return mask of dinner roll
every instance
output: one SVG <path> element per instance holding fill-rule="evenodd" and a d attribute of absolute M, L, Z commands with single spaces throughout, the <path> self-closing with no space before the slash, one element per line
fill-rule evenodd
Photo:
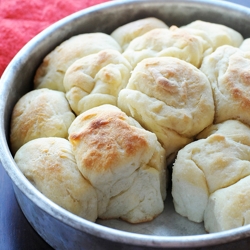
<path fill-rule="evenodd" d="M 237 120 L 227 120 L 227 121 L 217 124 L 213 124 L 208 127 L 196 136 L 196 139 L 203 139 L 213 134 L 220 134 L 225 136 L 239 143 L 250 146 L 250 127 L 247 125 Z"/>
<path fill-rule="evenodd" d="M 246 38 L 246 40 L 245 38 L 239 48 L 244 51 L 249 51 L 250 53 L 250 38 Z"/>
<path fill-rule="evenodd" d="M 205 228 L 209 233 L 213 233 L 232 229 L 246 225 L 250 225 L 250 177 L 249 175 L 240 180 L 234 184 L 230 186 L 219 190 L 213 193 L 210 197 L 205 211 L 204 218 L 204 224 Z"/>
<path fill-rule="evenodd" d="M 243 39 L 242 35 L 237 31 L 227 26 L 220 24 L 214 23 L 198 20 L 196 20 L 180 28 L 189 29 L 196 29 L 201 30 L 206 32 L 212 41 L 213 49 L 214 50 L 219 47 L 223 45 L 230 45 L 235 47 L 239 47 L 242 43 Z"/>
<path fill-rule="evenodd" d="M 151 30 L 157 28 L 169 28 L 165 23 L 157 18 L 153 17 L 149 17 L 145 18 L 130 22 L 121 26 L 120 26 L 111 33 L 111 35 L 120 45 L 123 51 L 124 50 L 125 50 L 131 41 L 137 37 L 142 35 Z"/>
<path fill-rule="evenodd" d="M 202 64 L 201 69 L 207 76 L 211 83 L 215 102 L 215 123 L 220 123 L 226 120 L 237 119 L 247 124 L 250 124 L 250 115 L 249 117 L 250 106 L 250 54 L 239 49 L 228 45 L 224 45 L 215 50 L 213 53 L 205 57 Z"/>
<path fill-rule="evenodd" d="M 17 152 L 14 158 L 18 166 L 28 180 L 42 193 L 48 198 L 60 206 L 73 213 L 88 220 L 93 221 L 97 220 L 97 196 L 95 190 L 81 174 L 77 167 L 74 155 L 73 154 L 71 145 L 68 140 L 61 138 L 50 137 L 46 138 L 39 138 L 31 141 L 22 146 Z"/>
<path fill-rule="evenodd" d="M 191 143 L 179 151 L 173 167 L 172 182 L 172 194 L 176 212 L 195 222 L 202 222 L 204 218 L 204 212 L 206 208 L 209 196 L 217 190 L 233 185 L 243 178 L 250 174 L 250 146 L 241 143 L 231 139 L 230 137 L 215 133 L 205 139 L 201 139 Z M 234 134 L 233 129 L 231 134 Z"/>
<path fill-rule="evenodd" d="M 118 98 L 118 106 L 125 112 L 137 120 L 143 127 L 157 135 L 158 139 L 166 150 L 167 156 L 175 152 L 188 143 L 192 141 L 193 137 L 200 132 L 206 127 L 212 124 L 214 116 L 214 105 L 211 87 L 207 77 L 198 69 L 189 63 L 174 57 L 160 57 L 145 59 L 139 63 L 133 71 L 127 87 L 120 91 Z"/>
<path fill-rule="evenodd" d="M 187 32 L 197 37 L 200 37 L 200 40 L 202 44 L 203 48 L 203 53 L 201 61 L 204 57 L 212 53 L 214 49 L 213 47 L 213 43 L 211 39 L 207 33 L 203 30 L 198 29 L 190 28 L 185 27 L 185 30 Z M 174 29 L 176 27 L 172 25 L 170 29 Z M 183 27 L 179 27 L 182 29 L 184 29 Z"/>
<path fill-rule="evenodd" d="M 113 49 L 121 52 L 120 46 L 110 35 L 99 32 L 95 33 L 87 33 L 74 36 L 63 42 L 47 55 L 44 59 L 42 63 L 38 68 L 34 80 L 34 88 L 47 88 L 61 91 L 65 92 L 63 81 L 64 75 L 67 69 L 73 62 L 82 57 L 91 54 L 96 53 L 104 49 Z"/>
<path fill-rule="evenodd" d="M 71 125 L 69 129 L 69 140 L 72 145 L 78 167 L 82 174 L 92 185 L 96 190 L 98 198 L 98 215 L 101 219 L 120 218 L 131 223 L 139 223 L 151 220 L 162 212 L 164 207 L 163 202 L 166 196 L 167 175 L 165 151 L 161 146 L 154 134 L 144 129 L 132 118 L 128 116 L 115 106 L 107 104 L 89 110 L 84 112 L 77 117 Z"/>
<path fill-rule="evenodd" d="M 67 70 L 64 79 L 64 85 L 66 92 L 66 96 L 72 109 L 77 115 L 91 108 L 104 104 L 110 104 L 117 105 L 117 97 L 120 90 L 126 86 L 130 77 L 132 68 L 129 62 L 117 50 L 103 50 L 97 53 L 86 56 L 74 62 Z"/>
<path fill-rule="evenodd" d="M 172 192 L 174 207 L 176 212 L 181 215 L 188 218 L 190 220 L 198 223 L 203 221 L 204 216 L 204 212 L 206 207 L 209 196 L 209 192 L 206 181 L 206 177 L 203 171 L 199 167 L 196 162 L 192 159 L 193 155 L 193 148 L 197 145 L 197 149 L 198 147 L 197 142 L 200 143 L 198 140 L 195 144 L 191 143 L 186 146 L 178 152 L 177 157 L 175 161 L 173 166 L 172 179 Z"/>
<path fill-rule="evenodd" d="M 123 54 L 131 64 L 133 68 L 141 61 L 146 58 L 155 57 L 169 56 L 178 58 L 188 62 L 192 64 L 197 67 L 199 67 L 203 58 L 204 51 L 207 49 L 206 42 L 204 42 L 201 36 L 194 35 L 183 29 L 180 29 L 174 26 L 169 29 L 164 28 L 160 28 L 154 29 L 132 40 L 126 49 Z M 205 44 L 205 48 L 203 47 Z"/>
<path fill-rule="evenodd" d="M 71 124 L 75 118 L 75 116 L 71 109 L 67 100 L 64 93 L 58 91 L 47 89 L 38 89 L 29 92 L 22 96 L 19 100 L 14 107 L 12 114 L 11 120 L 10 131 L 10 145 L 13 155 L 22 145 L 31 140 L 42 137 L 58 137 L 67 138 L 68 134 L 68 129 Z"/>

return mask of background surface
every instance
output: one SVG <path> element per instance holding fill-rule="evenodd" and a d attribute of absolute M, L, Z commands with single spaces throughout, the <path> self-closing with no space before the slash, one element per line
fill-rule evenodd
<path fill-rule="evenodd" d="M 67 1 L 56 0 L 52 1 L 48 0 L 24 1 L 20 0 L 0 0 L 0 59 L 0 76 L 9 62 L 23 45 L 42 30 L 54 22 L 78 10 L 105 1 L 99 0 L 86 1 L 81 0 Z M 48 250 L 52 249 L 34 230 L 27 221 L 19 207 L 15 197 L 10 179 L 0 163 L 0 250 Z M 234 243 L 225 249 L 249 249 L 250 243 L 250 238 L 243 241 Z M 228 1 L 250 7 L 250 0 L 244 0 L 232 1 Z M 210 249 L 224 249 L 222 247 Z"/>

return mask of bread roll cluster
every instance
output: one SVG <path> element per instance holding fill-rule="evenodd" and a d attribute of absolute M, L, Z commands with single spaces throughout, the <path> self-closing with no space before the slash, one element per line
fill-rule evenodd
<path fill-rule="evenodd" d="M 106 104 L 91 109 L 78 116 L 71 125 L 69 129 L 69 140 L 72 146 L 78 168 L 82 174 L 91 184 L 95 189 L 97 194 L 98 208 L 98 214 L 99 218 L 107 219 L 112 218 L 121 218 L 132 223 L 142 222 L 151 220 L 157 215 L 163 211 L 163 201 L 166 196 L 166 181 L 167 175 L 166 170 L 165 151 L 158 141 L 156 135 L 142 128 L 133 118 L 129 117 L 118 108 L 112 105 Z"/>
<path fill-rule="evenodd" d="M 172 192 L 174 199 L 175 208 L 177 212 L 193 221 L 198 222 L 204 221 L 205 229 L 209 232 L 216 232 L 226 230 L 245 225 L 250 223 L 248 216 L 250 192 L 248 185 L 242 186 L 247 180 L 250 173 L 250 127 L 237 120 L 227 120 L 225 122 L 211 125 L 198 135 L 196 141 L 184 147 L 179 152 L 173 168 L 172 183 Z"/>
<path fill-rule="evenodd" d="M 37 70 L 34 79 L 34 89 L 22 97 L 15 106 L 12 115 L 10 133 L 10 146 L 18 167 L 37 189 L 57 204 L 75 214 L 89 220 L 118 218 L 133 223 L 151 221 L 163 211 L 167 188 L 171 187 L 176 212 L 195 222 L 203 222 L 207 232 L 216 232 L 230 229 L 250 223 L 248 217 L 250 188 L 249 184 L 250 164 L 250 86 L 250 63 L 249 40 L 243 38 L 239 32 L 223 25 L 198 20 L 181 27 L 169 26 L 157 18 L 151 17 L 131 22 L 117 28 L 110 35 L 99 32 L 77 35 L 65 41 L 48 54 Z"/>

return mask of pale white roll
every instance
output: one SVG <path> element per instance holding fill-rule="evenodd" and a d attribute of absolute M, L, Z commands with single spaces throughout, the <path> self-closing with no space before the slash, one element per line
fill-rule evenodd
<path fill-rule="evenodd" d="M 126 49 L 123 54 L 126 59 L 131 63 L 132 67 L 134 67 L 141 61 L 146 58 L 157 57 L 164 57 L 169 56 L 178 58 L 190 63 L 199 68 L 203 58 L 204 52 L 207 48 L 206 44 L 203 40 L 201 36 L 197 36 L 183 29 L 174 26 L 169 29 L 162 28 L 154 29 L 132 40 Z"/>
<path fill-rule="evenodd" d="M 243 178 L 233 185 L 219 190 L 213 193 L 209 198 L 208 204 L 205 211 L 204 218 L 204 222 L 205 228 L 207 232 L 212 233 L 224 231 L 237 228 L 243 226 L 250 224 L 250 178 L 249 174 L 247 177 Z"/>
<path fill-rule="evenodd" d="M 99 32 L 95 33 L 87 33 L 74 36 L 66 40 L 59 45 L 46 56 L 41 64 L 38 68 L 35 75 L 34 80 L 34 88 L 47 88 L 61 91 L 65 92 L 63 84 L 63 79 L 66 71 L 69 66 L 75 61 L 87 55 L 91 54 L 96 53 L 104 49 L 113 49 L 121 52 L 121 47 L 110 35 Z"/>
<path fill-rule="evenodd" d="M 221 134 L 217 134 L 215 133 L 205 139 L 201 139 L 191 143 L 179 151 L 173 168 L 172 181 L 172 193 L 176 211 L 182 215 L 196 222 L 202 222 L 204 218 L 204 213 L 210 195 L 216 191 L 233 185 L 246 176 L 250 175 L 250 146 L 243 144 Z"/>
<path fill-rule="evenodd" d="M 68 140 L 62 138 L 50 137 L 48 138 L 39 138 L 31 141 L 22 146 L 17 152 L 14 158 L 18 167 L 29 181 L 42 193 L 53 202 L 67 210 L 79 216 L 91 221 L 95 221 L 97 218 L 97 196 L 95 190 L 91 185 L 81 174 L 77 166 L 71 145 Z"/>
<path fill-rule="evenodd" d="M 181 27 L 182 28 L 190 28 L 200 30 L 205 32 L 209 36 L 213 46 L 213 50 L 223 45 L 230 45 L 235 47 L 239 47 L 243 41 L 243 38 L 241 34 L 237 31 L 227 26 L 220 24 L 209 22 L 198 20 L 196 20 L 186 25 Z"/>
<path fill-rule="evenodd" d="M 109 49 L 110 50 L 104 50 L 84 57 L 74 62 L 66 71 L 64 79 L 64 84 L 66 95 L 72 109 L 77 115 L 93 107 L 99 106 L 103 104 L 108 104 L 117 105 L 117 97 L 120 90 L 126 87 L 127 84 L 130 77 L 132 68 L 129 62 L 118 51 Z"/>
<path fill-rule="evenodd" d="M 157 18 L 153 17 L 148 17 L 146 18 L 145 18 L 130 22 L 121 26 L 120 26 L 111 33 L 111 35 L 120 45 L 123 51 L 125 50 L 131 41 L 137 37 L 138 37 L 153 29 L 158 28 L 164 28 L 168 29 L 169 27 L 162 21 Z"/>

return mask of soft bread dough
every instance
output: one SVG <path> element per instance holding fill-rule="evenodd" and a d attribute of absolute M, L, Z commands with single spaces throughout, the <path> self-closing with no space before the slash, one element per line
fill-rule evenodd
<path fill-rule="evenodd" d="M 167 175 L 165 151 L 161 146 L 154 134 L 142 128 L 135 120 L 128 116 L 115 106 L 107 104 L 86 111 L 78 116 L 69 128 L 69 140 L 72 145 L 78 167 L 82 174 L 92 185 L 96 190 L 98 197 L 98 216 L 103 219 L 120 218 L 129 222 L 134 223 L 149 221 L 162 212 L 164 207 L 163 202 L 166 196 Z"/>
<path fill-rule="evenodd" d="M 73 62 L 82 57 L 91 54 L 96 53 L 104 49 L 113 49 L 119 51 L 121 51 L 120 45 L 109 35 L 101 32 L 94 33 L 87 33 L 74 36 L 67 40 L 62 43 L 58 46 L 45 57 L 42 63 L 38 68 L 34 80 L 34 88 L 47 88 L 61 91 L 65 92 L 63 81 L 64 75 L 67 69 Z"/>
<path fill-rule="evenodd" d="M 215 123 L 220 123 L 226 120 L 237 119 L 247 124 L 250 124 L 250 118 L 249 114 L 250 106 L 250 54 L 239 49 L 228 45 L 224 45 L 215 50 L 216 51 L 204 58 L 202 65 L 200 69 L 206 74 L 211 83 L 213 91 L 215 103 Z"/>
<path fill-rule="evenodd" d="M 139 63 L 132 73 L 130 80 L 126 88 L 120 91 L 118 98 L 118 106 L 130 116 L 134 117 L 143 127 L 156 134 L 159 140 L 165 149 L 168 156 L 176 151 L 188 143 L 192 141 L 192 137 L 199 133 L 206 127 L 212 124 L 214 116 L 214 106 L 212 92 L 210 84 L 206 76 L 198 69 L 192 65 L 182 60 L 172 57 L 161 57 L 157 58 L 148 58 Z"/>
<path fill-rule="evenodd" d="M 120 45 L 123 51 L 124 50 L 125 50 L 131 41 L 137 37 L 138 37 L 153 29 L 158 28 L 164 28 L 168 29 L 169 27 L 162 21 L 154 17 L 150 17 L 146 18 L 133 21 L 124 25 L 120 26 L 111 33 L 111 35 Z"/>
<path fill-rule="evenodd" d="M 230 45 L 235 47 L 239 47 L 243 41 L 243 38 L 241 34 L 235 30 L 227 26 L 220 24 L 202 21 L 200 20 L 196 20 L 186 25 L 181 27 L 183 29 L 194 29 L 201 30 L 206 32 L 210 38 L 212 42 L 213 50 L 223 45 Z"/>
<path fill-rule="evenodd" d="M 143 35 L 138 37 L 131 41 L 129 45 L 126 49 L 123 54 L 131 64 L 133 68 L 141 61 L 146 58 L 155 57 L 170 56 L 178 58 L 188 62 L 192 64 L 197 67 L 199 67 L 203 58 L 204 51 L 207 49 L 207 46 L 203 47 L 206 44 L 203 40 L 201 36 L 194 35 L 183 29 L 180 29 L 174 26 L 169 29 L 159 28 L 149 31 Z"/>
<path fill-rule="evenodd" d="M 66 96 L 72 109 L 77 115 L 93 107 L 99 106 L 103 104 L 110 104 L 117 105 L 117 97 L 120 90 L 126 86 L 130 77 L 132 68 L 129 62 L 117 50 L 108 50 L 103 50 L 97 53 L 86 56 L 74 62 L 67 70 L 64 79 L 64 85 L 66 92 Z"/>
<path fill-rule="evenodd" d="M 221 189 L 213 193 L 210 197 L 205 211 L 204 218 L 204 224 L 205 228 L 208 232 L 213 233 L 232 229 L 240 227 L 245 225 L 249 225 L 250 223 L 250 176 L 246 176 L 248 177 L 243 178 L 236 183 L 226 188 Z"/>
<path fill-rule="evenodd" d="M 97 220 L 97 196 L 95 190 L 81 174 L 78 169 L 76 163 L 75 158 L 73 154 L 71 145 L 68 140 L 61 138 L 49 137 L 47 138 L 39 138 L 31 141 L 22 146 L 17 152 L 14 158 L 19 168 L 30 182 L 42 193 L 48 198 L 60 206 L 73 213 L 88 220 L 93 221 Z"/>
<path fill-rule="evenodd" d="M 174 164 L 172 178 L 172 192 L 175 208 L 177 212 L 193 221 L 198 222 L 203 221 L 204 212 L 206 208 L 209 196 L 216 191 L 234 184 L 250 174 L 250 146 L 242 143 L 236 135 L 238 131 L 234 131 L 233 125 L 231 128 L 231 137 L 229 134 L 229 130 L 225 129 L 226 133 L 223 136 L 223 128 L 219 134 L 219 132 L 212 133 L 209 137 L 193 142 L 186 146 L 178 152 L 177 158 Z"/>
<path fill-rule="evenodd" d="M 71 109 L 67 100 L 64 93 L 58 91 L 47 89 L 38 89 L 29 92 L 20 98 L 16 104 L 13 110 L 12 114 L 10 130 L 10 143 L 11 149 L 13 154 L 24 144 L 30 140 L 42 137 L 58 137 L 67 138 L 68 134 L 68 129 L 71 124 L 75 118 L 75 116 Z"/>

